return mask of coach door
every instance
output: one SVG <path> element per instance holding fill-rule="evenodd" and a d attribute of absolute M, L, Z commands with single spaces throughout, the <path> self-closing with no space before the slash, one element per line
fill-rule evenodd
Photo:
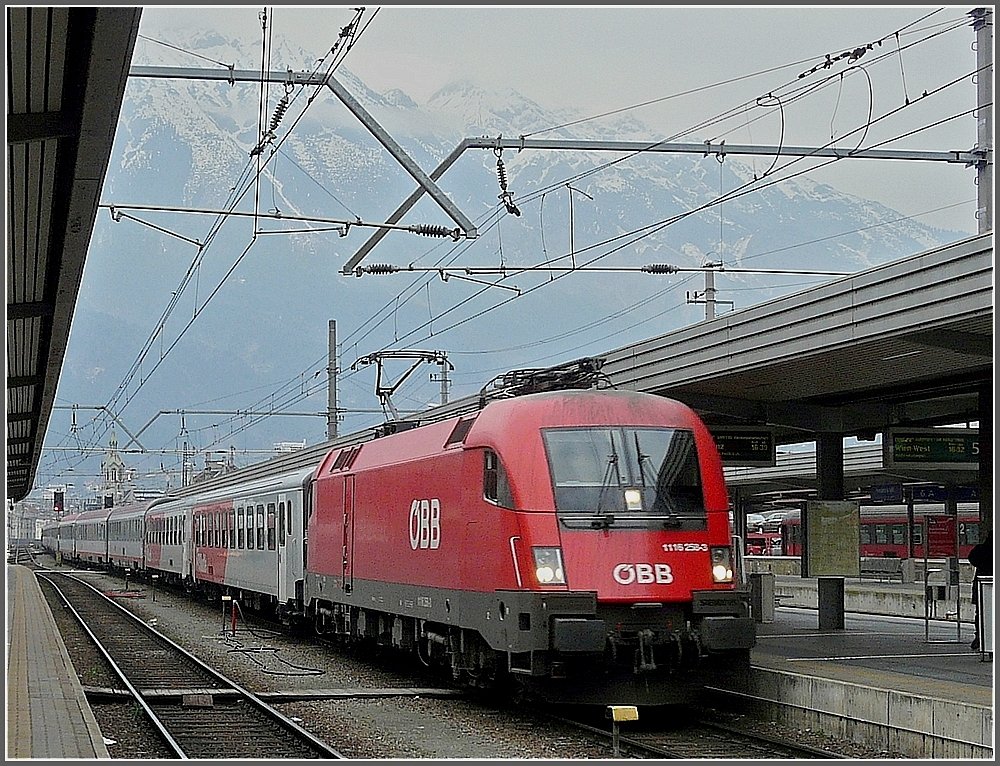
<path fill-rule="evenodd" d="M 290 554 L 290 550 L 287 544 L 290 531 L 290 520 L 289 516 L 290 504 L 289 496 L 278 493 L 277 514 L 276 524 L 277 528 L 276 552 L 277 568 L 277 599 L 279 604 L 285 604 L 292 597 L 289 591 L 290 574 L 289 567 L 293 558 Z M 294 584 L 294 578 L 290 581 Z"/>
<path fill-rule="evenodd" d="M 344 486 L 344 511 L 342 545 L 342 587 L 345 593 L 351 593 L 353 588 L 354 519 L 355 481 L 355 475 L 346 475 Z"/>

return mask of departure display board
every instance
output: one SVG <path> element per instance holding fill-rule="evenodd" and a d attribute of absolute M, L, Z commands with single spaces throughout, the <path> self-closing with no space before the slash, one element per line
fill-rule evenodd
<path fill-rule="evenodd" d="M 883 465 L 887 468 L 910 468 L 977 470 L 979 463 L 979 429 L 909 428 L 894 428 L 888 430 L 883 439 Z"/>
<path fill-rule="evenodd" d="M 776 465 L 776 452 L 774 431 L 764 428 L 721 428 L 711 432 L 718 449 L 724 466 L 772 467 Z"/>
<path fill-rule="evenodd" d="M 803 548 L 801 570 L 803 577 L 860 577 L 860 510 L 858 501 L 828 501 L 817 500 L 805 502 L 803 529 Z"/>

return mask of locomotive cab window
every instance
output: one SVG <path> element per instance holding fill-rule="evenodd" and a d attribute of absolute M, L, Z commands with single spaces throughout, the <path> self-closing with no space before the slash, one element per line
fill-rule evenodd
<path fill-rule="evenodd" d="M 491 450 L 486 450 L 484 454 L 484 495 L 485 499 L 504 508 L 513 509 L 514 507 L 512 496 L 506 472 L 497 454 Z"/>
<path fill-rule="evenodd" d="M 693 432 L 681 429 L 634 427 L 594 427 L 582 429 L 543 429 L 542 434 L 551 474 L 556 509 L 565 525 L 600 528 L 612 526 L 704 529 L 707 522 L 696 447 Z"/>

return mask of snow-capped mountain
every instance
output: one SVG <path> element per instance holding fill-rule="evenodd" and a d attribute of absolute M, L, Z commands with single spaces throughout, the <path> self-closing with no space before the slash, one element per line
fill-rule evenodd
<path fill-rule="evenodd" d="M 632 268 L 655 262 L 693 268 L 722 260 L 728 267 L 852 272 L 965 236 L 923 225 L 873 201 L 853 197 L 802 176 L 707 207 L 722 193 L 753 186 L 761 161 L 672 154 L 523 150 L 468 150 L 437 183 L 478 228 L 478 238 L 456 242 L 393 230 L 362 261 L 430 270 L 383 276 L 345 276 L 339 270 L 416 186 L 416 182 L 329 89 L 220 81 L 132 78 L 128 85 L 102 201 L 127 214 L 116 221 L 103 209 L 98 216 L 59 390 L 60 402 L 106 403 L 143 349 L 149 348 L 119 403 L 131 401 L 122 418 L 142 422 L 158 410 L 267 408 L 269 391 L 312 390 L 326 368 L 327 320 L 338 321 L 342 407 L 377 411 L 373 368 L 351 367 L 362 356 L 384 348 L 432 348 L 447 351 L 454 366 L 452 395 L 471 394 L 504 369 L 550 365 L 610 349 L 700 320 L 705 309 L 685 299 L 704 286 L 700 272 L 655 276 L 634 272 L 516 272 L 516 268 L 546 263 Z M 537 136 L 568 139 L 657 141 L 657 131 L 627 116 L 569 125 L 582 115 L 546 109 L 515 92 L 491 93 L 470 82 L 453 82 L 421 104 L 399 89 L 375 93 L 343 66 L 333 75 L 427 174 L 466 137 Z M 272 418 L 227 440 L 234 423 L 220 416 L 191 443 L 261 449 L 276 441 L 318 441 L 326 431 L 323 419 Z M 719 299 L 743 308 L 820 279 L 735 273 L 715 278 Z M 183 46 L 215 61 L 252 61 L 240 44 L 214 33 L 199 33 Z M 424 371 L 398 393 L 400 410 L 436 403 L 439 386 Z M 455 223 L 426 195 L 399 223 L 455 227 Z M 308 53 L 275 46 L 272 70 L 310 71 L 317 63 Z M 327 393 L 321 388 L 289 409 L 323 411 Z M 341 434 L 373 424 L 378 414 L 346 415 Z M 176 65 L 170 54 L 144 51 L 143 65 Z M 507 268 L 504 287 L 487 287 L 500 276 L 474 270 L 483 267 Z M 165 211 L 161 208 L 241 211 L 245 216 Z M 148 440 L 179 438 L 176 420 Z M 521 214 L 505 213 L 504 190 Z M 471 268 L 467 273 L 433 271 L 446 266 Z M 271 405 L 296 399 L 275 395 Z M 253 219 L 252 212 L 283 217 Z"/>

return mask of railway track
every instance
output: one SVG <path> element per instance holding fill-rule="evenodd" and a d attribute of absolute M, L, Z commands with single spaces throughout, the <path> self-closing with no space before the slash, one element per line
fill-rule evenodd
<path fill-rule="evenodd" d="M 133 615 L 93 586 L 67 574 L 38 572 L 38 576 L 50 584 L 100 650 L 176 759 L 230 759 L 339 759 L 343 756 L 254 695 L 228 679 Z"/>
<path fill-rule="evenodd" d="M 801 760 L 846 758 L 843 754 L 785 740 L 762 733 L 751 733 L 715 722 L 686 718 L 684 713 L 679 713 L 677 722 L 668 725 L 655 721 L 645 723 L 638 721 L 620 725 L 617 746 L 619 750 L 613 757 L 680 759 L 782 759 Z M 553 720 L 594 734 L 613 742 L 615 738 L 609 721 L 599 725 L 590 717 L 565 718 L 554 716 Z"/>

